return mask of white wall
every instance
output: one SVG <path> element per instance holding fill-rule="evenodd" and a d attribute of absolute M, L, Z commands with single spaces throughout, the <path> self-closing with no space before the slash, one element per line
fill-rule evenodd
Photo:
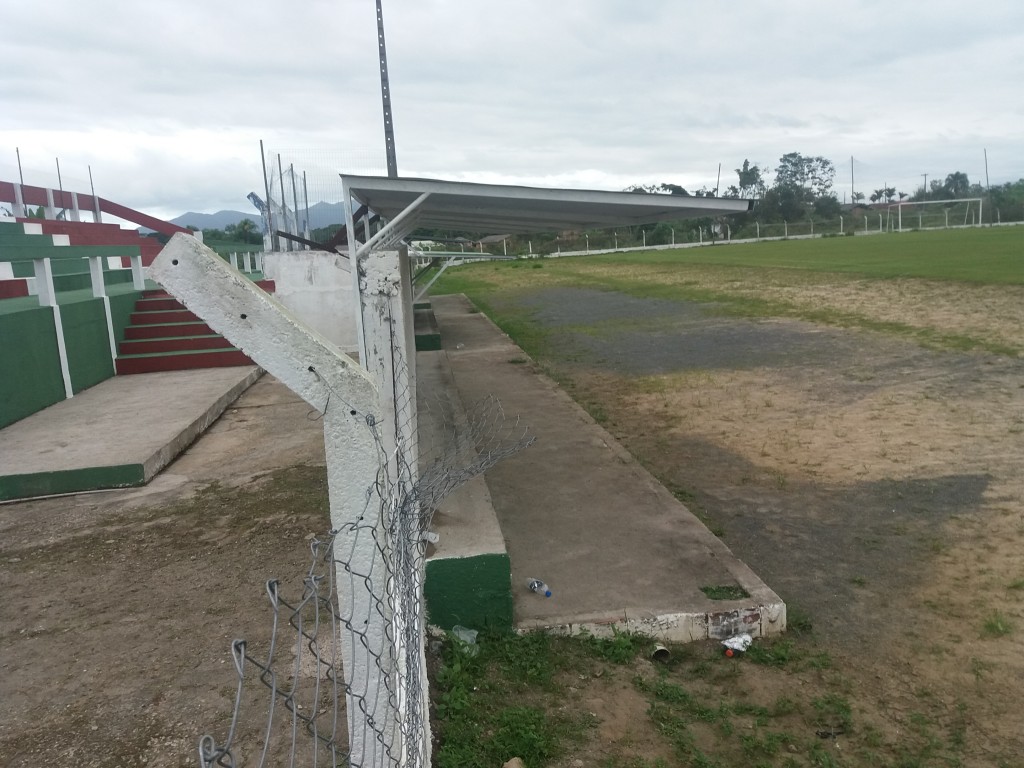
<path fill-rule="evenodd" d="M 335 253 L 319 251 L 291 251 L 287 252 L 268 252 L 263 254 L 263 271 L 265 276 L 276 282 L 275 298 L 311 328 L 347 353 L 358 352 L 356 317 L 357 307 L 347 258 Z"/>

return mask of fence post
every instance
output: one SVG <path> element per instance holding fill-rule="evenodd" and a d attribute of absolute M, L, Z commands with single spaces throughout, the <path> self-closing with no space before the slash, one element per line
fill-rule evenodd
<path fill-rule="evenodd" d="M 383 516 L 387 499 L 381 495 L 382 447 L 375 435 L 384 430 L 385 417 L 379 391 L 368 371 L 286 313 L 250 281 L 241 280 L 221 258 L 193 238 L 176 234 L 150 266 L 154 278 L 190 309 L 323 415 L 331 523 L 336 532 L 333 557 L 346 563 L 337 569 L 337 589 L 341 627 L 339 639 L 346 687 L 350 755 L 348 764 L 368 767 L 404 765 L 409 746 L 404 743 L 397 707 L 403 700 L 397 685 L 393 604 L 386 592 L 395 587 L 385 555 Z"/>
<path fill-rule="evenodd" d="M 840 224 L 840 226 L 839 231 L 840 235 L 844 234 L 844 220 L 842 216 L 840 216 L 839 218 Z"/>
<path fill-rule="evenodd" d="M 788 239 L 788 222 L 784 221 L 784 237 Z"/>

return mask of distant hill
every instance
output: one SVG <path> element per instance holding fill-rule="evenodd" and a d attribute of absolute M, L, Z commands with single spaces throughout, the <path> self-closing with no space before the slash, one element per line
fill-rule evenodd
<path fill-rule="evenodd" d="M 229 225 L 237 224 L 243 219 L 250 219 L 260 228 L 261 222 L 258 212 L 253 214 L 227 210 L 223 210 L 213 214 L 187 212 L 171 220 L 171 223 L 185 227 L 195 227 L 201 230 L 206 229 L 224 229 Z"/>
<path fill-rule="evenodd" d="M 218 229 L 223 230 L 230 225 L 235 225 L 243 219 L 249 218 L 259 227 L 263 226 L 258 213 L 244 213 L 239 211 L 223 210 L 212 214 L 192 212 L 185 213 L 171 220 L 172 223 L 185 227 L 191 226 L 200 229 Z M 309 207 L 310 228 L 315 229 L 344 222 L 345 210 L 342 203 L 331 203 L 319 202 Z M 300 209 L 299 214 L 301 219 L 305 213 L 304 209 Z M 279 223 L 275 220 L 274 226 L 279 228 Z"/>

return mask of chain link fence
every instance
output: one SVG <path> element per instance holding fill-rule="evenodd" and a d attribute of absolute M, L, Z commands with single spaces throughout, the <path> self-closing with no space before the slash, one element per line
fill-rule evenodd
<path fill-rule="evenodd" d="M 420 440 L 413 387 L 407 385 L 394 393 L 395 422 L 384 423 L 367 414 L 365 422 L 377 451 L 378 470 L 373 488 L 367 489 L 365 507 L 355 522 L 310 541 L 311 557 L 300 594 L 289 600 L 275 578 L 266 581 L 270 631 L 263 648 L 239 638 L 230 647 L 235 669 L 235 695 L 230 726 L 220 739 L 207 734 L 198 742 L 201 768 L 247 766 L 427 766 L 430 762 L 429 700 L 424 649 L 426 616 L 423 592 L 424 568 L 433 514 L 442 500 L 466 482 L 534 441 L 518 419 L 507 419 L 497 399 L 489 398 L 464 411 L 440 405 L 431 422 L 444 425 Z M 408 381 L 407 364 L 398 352 L 378 358 L 377 366 L 392 367 L 391 381 Z M 342 396 L 332 396 L 325 408 L 349 408 Z M 369 593 L 369 603 L 352 597 Z M 342 659 L 355 660 L 347 670 Z"/>

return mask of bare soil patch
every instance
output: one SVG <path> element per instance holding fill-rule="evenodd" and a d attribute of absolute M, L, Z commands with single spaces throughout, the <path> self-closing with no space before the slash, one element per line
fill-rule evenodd
<path fill-rule="evenodd" d="M 910 728 L 910 713 L 924 710 L 951 729 L 958 711 L 970 721 L 962 740 L 965 764 L 996 765 L 1004 756 L 1024 754 L 1024 731 L 1002 706 L 1024 686 L 1024 568 L 1020 556 L 1024 533 L 1024 482 L 1019 471 L 1024 453 L 1024 362 L 1014 357 L 924 349 L 907 339 L 786 319 L 749 320 L 718 316 L 712 307 L 562 286 L 521 291 L 500 298 L 502 311 L 524 312 L 548 331 L 542 365 L 697 514 L 802 616 L 809 616 L 820 640 L 850 680 L 850 700 L 878 728 Z M 1006 339 L 1020 344 L 1020 327 L 1001 320 L 1018 314 L 1007 306 L 1013 297 L 993 289 L 961 294 L 960 314 L 949 290 L 929 299 L 920 283 L 913 285 L 919 304 L 932 309 L 912 316 L 893 310 L 890 316 L 928 325 L 940 317 L 944 333 L 978 332 L 974 324 L 997 304 L 1007 311 L 992 318 Z M 817 284 L 805 295 L 793 284 L 782 287 L 791 303 L 822 301 Z M 857 289 L 828 299 L 860 305 Z M 884 305 L 900 287 L 886 284 L 879 299 Z M 1009 631 L 993 630 L 993 617 L 1005 619 Z"/>

